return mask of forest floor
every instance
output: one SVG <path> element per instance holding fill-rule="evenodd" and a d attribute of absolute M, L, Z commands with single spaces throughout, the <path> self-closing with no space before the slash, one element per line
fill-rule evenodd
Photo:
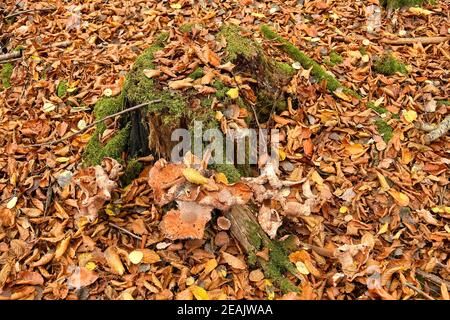
<path fill-rule="evenodd" d="M 379 25 L 371 12 L 378 1 L 339 0 L 289 1 L 240 0 L 160 1 L 19 1 L 5 0 L 0 5 L 0 54 L 21 52 L 2 65 L 0 91 L 0 299 L 352 299 L 449 299 L 450 281 L 450 249 L 449 140 L 446 134 L 431 142 L 426 142 L 423 124 L 439 124 L 449 115 L 450 71 L 450 2 L 445 0 L 418 8 L 405 8 L 391 12 L 381 11 Z M 302 201 L 315 200 L 305 214 L 292 214 L 275 200 L 264 203 L 281 216 L 268 227 L 277 230 L 277 240 L 290 234 L 319 250 L 300 245 L 288 255 L 299 273 L 298 277 L 286 275 L 300 292 L 283 292 L 256 266 L 249 264 L 246 256 L 229 231 L 214 219 L 207 226 L 203 239 L 187 240 L 168 240 L 159 227 L 163 214 L 145 177 L 152 164 L 129 187 L 99 190 L 112 193 L 116 202 L 103 205 L 94 222 L 79 221 L 80 197 L 85 194 L 71 177 L 89 173 L 82 168 L 82 155 L 94 128 L 57 144 L 29 147 L 33 144 L 57 140 L 94 122 L 93 107 L 102 96 L 118 95 L 132 64 L 163 30 L 169 33 L 169 41 L 183 47 L 186 37 L 178 29 L 188 23 L 200 24 L 197 32 L 210 43 L 221 42 L 212 31 L 226 23 L 239 25 L 279 60 L 294 66 L 296 74 L 287 89 L 300 103 L 274 116 L 270 124 L 286 134 L 281 143 L 279 180 L 299 181 L 300 187 L 284 188 L 279 193 Z M 332 73 L 342 84 L 364 97 L 357 100 L 342 92 L 331 94 L 303 68 L 277 49 L 277 44 L 262 37 L 260 26 L 268 25 Z M 169 80 L 181 63 L 160 56 Z M 426 37 L 425 43 L 391 44 L 388 39 Z M 214 48 L 207 49 L 210 59 L 215 59 Z M 107 182 L 115 168 L 109 163 Z M 381 57 L 391 58 L 382 64 Z"/>

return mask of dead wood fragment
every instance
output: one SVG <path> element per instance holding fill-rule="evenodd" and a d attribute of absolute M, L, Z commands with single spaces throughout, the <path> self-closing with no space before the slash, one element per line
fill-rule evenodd
<path fill-rule="evenodd" d="M 422 130 L 428 132 L 425 136 L 424 139 L 425 144 L 429 144 L 434 141 L 440 138 L 441 137 L 445 136 L 450 129 L 450 115 L 448 115 L 442 122 L 437 125 L 429 124 L 425 123 L 417 124 L 417 127 Z"/>
<path fill-rule="evenodd" d="M 14 51 L 12 52 L 0 55 L 0 61 L 10 60 L 13 59 L 20 58 L 22 54 L 21 53 L 20 51 Z"/>
<path fill-rule="evenodd" d="M 406 282 L 405 285 L 410 288 L 417 292 L 418 293 L 422 295 L 429 300 L 436 300 L 433 297 L 426 293 L 422 290 L 418 288 L 410 283 Z"/>
<path fill-rule="evenodd" d="M 437 44 L 443 42 L 444 42 L 450 39 L 450 37 L 444 36 L 438 36 L 436 37 L 413 37 L 409 38 L 389 39 L 382 39 L 381 41 L 387 44 L 396 45 L 401 45 L 418 43 L 425 44 Z"/>
<path fill-rule="evenodd" d="M 442 279 L 439 277 L 435 275 L 424 271 L 419 269 L 416 269 L 416 273 L 426 279 L 438 285 L 442 285 L 443 283 L 448 287 L 450 287 L 450 282 Z"/>

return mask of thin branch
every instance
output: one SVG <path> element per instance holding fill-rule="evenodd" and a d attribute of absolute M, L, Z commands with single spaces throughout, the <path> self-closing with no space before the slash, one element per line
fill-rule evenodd
<path fill-rule="evenodd" d="M 75 132 L 65 137 L 60 138 L 60 139 L 48 142 L 40 143 L 38 144 L 26 145 L 23 147 L 37 147 L 53 145 L 63 141 L 71 138 L 84 132 L 89 129 L 106 120 L 126 113 L 143 107 L 151 104 L 158 103 L 162 101 L 161 99 L 157 99 L 134 106 L 115 113 L 107 116 L 92 123 L 88 125 L 82 129 Z"/>
<path fill-rule="evenodd" d="M 435 37 L 420 37 L 408 38 L 390 39 L 386 39 L 380 40 L 383 42 L 387 44 L 396 45 L 401 45 L 418 43 L 425 44 L 437 44 L 443 42 L 444 42 L 450 39 L 450 37 L 446 36 L 439 36 Z"/>
<path fill-rule="evenodd" d="M 8 15 L 4 18 L 7 19 L 12 18 L 19 15 L 24 14 L 38 12 L 44 12 L 53 11 L 57 9 L 54 7 L 50 7 L 52 8 L 45 8 L 31 9 L 20 11 L 15 12 Z"/>
<path fill-rule="evenodd" d="M 431 300 L 436 300 L 433 297 L 426 293 L 422 290 L 411 284 L 412 283 L 405 282 L 405 285 L 410 288 L 417 292 L 418 293 L 422 295 L 428 299 Z"/>
<path fill-rule="evenodd" d="M 20 51 L 14 51 L 12 52 L 0 55 L 0 61 L 11 60 L 11 59 L 20 58 L 22 55 Z"/>
<path fill-rule="evenodd" d="M 115 224 L 111 222 L 108 222 L 109 225 L 119 230 L 132 237 L 141 241 L 142 241 L 142 237 L 139 236 L 131 232 L 126 229 Z"/>
<path fill-rule="evenodd" d="M 442 279 L 439 277 L 435 275 L 424 271 L 419 269 L 416 269 L 416 273 L 426 279 L 438 285 L 442 285 L 443 282 L 447 287 L 450 287 L 450 282 Z"/>

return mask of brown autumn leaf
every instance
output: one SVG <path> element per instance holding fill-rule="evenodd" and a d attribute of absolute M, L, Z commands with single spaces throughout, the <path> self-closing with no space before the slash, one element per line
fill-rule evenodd
<path fill-rule="evenodd" d="M 98 279 L 98 275 L 93 271 L 90 270 L 85 267 L 82 267 L 77 266 L 73 267 L 72 273 L 68 279 L 67 280 L 67 284 L 69 288 L 74 288 L 78 290 L 79 289 L 88 286 L 92 284 Z"/>
<path fill-rule="evenodd" d="M 241 260 L 241 259 L 234 256 L 226 252 L 222 252 L 222 256 L 225 262 L 231 266 L 232 268 L 239 269 L 246 269 L 247 267 L 246 263 Z"/>

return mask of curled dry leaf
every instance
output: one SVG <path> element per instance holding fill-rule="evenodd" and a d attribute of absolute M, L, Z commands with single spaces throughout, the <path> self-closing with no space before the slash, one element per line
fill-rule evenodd
<path fill-rule="evenodd" d="M 186 78 L 181 80 L 169 81 L 169 83 L 168 84 L 170 89 L 178 90 L 183 89 L 189 88 L 193 87 L 193 79 L 191 78 Z"/>
<path fill-rule="evenodd" d="M 267 234 L 271 239 L 274 239 L 276 235 L 278 228 L 282 225 L 282 221 L 277 211 L 274 209 L 269 208 L 263 205 L 260 209 L 259 213 L 258 214 L 258 221 L 261 227 Z"/>
<path fill-rule="evenodd" d="M 70 276 L 67 280 L 67 284 L 69 288 L 79 289 L 90 285 L 95 282 L 98 278 L 98 276 L 95 272 L 88 269 L 86 267 L 72 266 L 73 270 L 72 269 L 72 273 Z"/>
<path fill-rule="evenodd" d="M 211 218 L 212 207 L 205 206 L 192 202 L 177 201 L 179 209 L 177 210 L 173 209 L 166 213 L 160 224 L 160 229 L 167 238 L 172 240 L 183 239 L 199 239 L 203 238 L 204 230 L 206 224 Z"/>
<path fill-rule="evenodd" d="M 232 268 L 239 269 L 246 269 L 247 267 L 246 263 L 239 258 L 236 257 L 226 252 L 222 252 L 222 256 L 225 262 L 231 266 Z"/>
<path fill-rule="evenodd" d="M 114 273 L 119 275 L 123 275 L 125 271 L 125 269 L 120 258 L 116 248 L 112 246 L 110 246 L 104 251 L 104 255 L 108 264 Z"/>

